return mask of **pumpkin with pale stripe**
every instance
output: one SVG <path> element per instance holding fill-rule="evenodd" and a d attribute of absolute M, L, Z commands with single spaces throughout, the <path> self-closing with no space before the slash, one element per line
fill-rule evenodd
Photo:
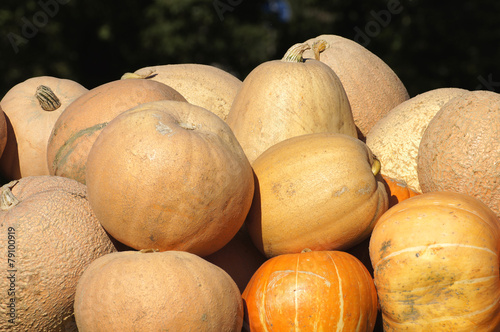
<path fill-rule="evenodd" d="M 434 192 L 420 195 L 401 202 L 390 209 L 380 218 L 373 231 L 370 241 L 370 256 L 374 271 L 374 277 L 382 312 L 384 331 L 500 331 L 500 280 L 499 275 L 500 223 L 493 211 L 474 197 L 463 194 L 448 192 Z"/>

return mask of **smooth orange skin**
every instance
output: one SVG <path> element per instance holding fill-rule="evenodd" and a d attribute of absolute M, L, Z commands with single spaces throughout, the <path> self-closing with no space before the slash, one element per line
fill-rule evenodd
<path fill-rule="evenodd" d="M 420 193 L 415 191 L 408 187 L 404 181 L 396 179 L 390 177 L 385 175 L 380 175 L 382 176 L 384 185 L 388 194 L 389 202 L 389 208 L 397 204 L 402 201 L 415 196 L 419 195 Z"/>
<path fill-rule="evenodd" d="M 345 252 L 339 251 L 311 251 L 294 254 L 287 254 L 274 257 L 265 262 L 257 271 L 252 278 L 243 293 L 243 297 L 246 308 L 245 322 L 250 331 L 362 331 L 373 331 L 377 314 L 377 296 L 373 281 L 369 273 L 363 264 L 353 256 Z"/>
<path fill-rule="evenodd" d="M 500 281 L 499 270 L 500 236 L 500 223 L 491 209 L 472 196 L 450 192 L 433 192 L 420 195 L 403 201 L 389 209 L 378 221 L 371 235 L 369 248 L 371 261 L 374 269 L 374 277 L 381 307 L 385 331 L 498 331 L 500 327 Z"/>

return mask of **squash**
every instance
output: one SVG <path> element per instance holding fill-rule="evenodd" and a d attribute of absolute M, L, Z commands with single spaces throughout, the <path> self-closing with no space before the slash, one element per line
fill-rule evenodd
<path fill-rule="evenodd" d="M 388 194 L 389 203 L 388 207 L 391 207 L 406 199 L 407 199 L 418 195 L 422 193 L 417 192 L 410 188 L 408 186 L 404 181 L 398 179 L 394 179 L 385 175 L 381 175 L 385 188 Z"/>
<path fill-rule="evenodd" d="M 355 245 L 369 236 L 377 220 L 388 208 L 387 193 L 382 183 L 375 178 L 380 165 L 366 145 L 360 140 L 347 135 L 336 133 L 317 133 L 294 137 L 281 142 L 266 150 L 254 163 L 253 167 L 257 180 L 254 200 L 246 222 L 246 227 L 256 246 L 268 257 L 290 253 L 300 253 L 305 247 L 314 250 L 344 250 Z"/>
<path fill-rule="evenodd" d="M 134 73 L 127 73 L 122 76 L 122 79 L 133 78 L 141 78 L 158 81 L 172 87 L 187 99 L 189 103 L 208 109 L 225 121 L 237 92 L 242 84 L 241 80 L 230 73 L 220 68 L 209 65 L 190 63 L 183 64 L 173 64 L 144 67 L 135 71 Z"/>
<path fill-rule="evenodd" d="M 251 164 L 265 150 L 275 144 L 288 138 L 305 134 L 321 132 L 337 132 L 357 137 L 356 129 L 347 97 L 340 81 L 333 70 L 326 65 L 316 60 L 304 60 L 301 55 L 309 46 L 305 44 L 296 44 L 288 50 L 282 59 L 264 62 L 251 71 L 244 81 L 234 100 L 228 115 L 227 121 L 241 145 Z"/>
<path fill-rule="evenodd" d="M 268 260 L 259 268 L 250 281 L 243 294 L 247 314 L 245 319 L 250 331 L 373 331 L 377 315 L 377 295 L 372 278 L 362 263 L 352 255 L 339 251 L 305 251 L 301 253 L 281 255 Z"/>
<path fill-rule="evenodd" d="M 396 106 L 373 126 L 366 137 L 366 143 L 377 157 L 383 166 L 381 170 L 381 174 L 404 181 L 410 189 L 417 192 L 421 192 L 417 171 L 417 158 L 420 142 L 427 126 L 432 119 L 436 114 L 447 102 L 453 98 L 468 92 L 467 90 L 456 88 L 438 88 L 418 95 Z"/>
<path fill-rule="evenodd" d="M 32 77 L 12 87 L 0 101 L 0 105 L 7 118 L 7 140 L 5 149 L 0 160 L 0 170 L 5 180 L 12 180 L 27 176 L 50 175 L 46 157 L 48 140 L 54 125 L 60 115 L 72 101 L 88 91 L 85 87 L 71 80 L 48 76 Z"/>
<path fill-rule="evenodd" d="M 417 167 L 418 178 L 423 192 L 442 191 L 453 191 L 467 194 L 477 198 L 487 205 L 500 217 L 500 94 L 489 91 L 472 91 L 455 98 L 446 104 L 441 109 L 430 122 L 422 137 L 418 152 Z"/>
<path fill-rule="evenodd" d="M 231 240 L 241 227 L 249 210 L 253 196 L 254 182 L 252 169 L 242 149 L 227 124 L 212 112 L 190 103 L 164 100 L 139 105 L 117 116 L 100 133 L 90 151 L 87 162 L 86 175 L 90 203 L 104 228 L 117 240 L 135 249 L 182 250 L 205 256 L 219 250 Z"/>
<path fill-rule="evenodd" d="M 383 317 L 385 331 L 498 331 L 500 327 L 500 280 L 499 273 L 500 235 L 500 223 L 493 211 L 480 201 L 469 195 L 450 192 L 434 192 L 423 194 L 401 202 L 390 209 L 380 218 L 373 231 L 369 246 L 370 256 L 374 270 L 374 277 Z"/>
<path fill-rule="evenodd" d="M 159 100 L 169 100 L 186 101 L 182 95 L 172 88 L 156 81 L 140 80 L 119 80 L 106 83 L 92 89 L 75 100 L 60 116 L 55 123 L 49 139 L 45 159 L 49 166 L 50 174 L 60 176 L 68 177 L 85 184 L 85 166 L 90 149 L 101 130 L 116 116 L 129 109 L 142 103 Z"/>
<path fill-rule="evenodd" d="M 340 36 L 329 34 L 324 34 L 306 41 L 312 48 L 304 53 L 304 58 L 311 58 L 319 56 L 319 60 L 329 66 L 336 73 L 344 88 L 350 104 L 355 124 L 358 130 L 358 137 L 364 141 L 366 136 L 373 126 L 392 109 L 409 98 L 406 88 L 394 71 L 380 58 L 361 45 L 354 41 Z M 314 52 L 314 43 L 326 41 L 326 46 L 321 48 Z"/>
<path fill-rule="evenodd" d="M 136 331 L 173 331 L 240 332 L 243 324 L 243 305 L 241 296 L 237 286 L 227 273 L 218 267 L 193 254 L 180 251 L 157 252 L 151 251 L 126 251 L 108 254 L 94 261 L 86 270 L 78 282 L 74 304 L 76 323 L 80 332 Z"/>
<path fill-rule="evenodd" d="M 2 186 L 0 190 L 0 230 L 3 235 L 0 239 L 0 248 L 3 254 L 3 274 L 0 280 L 0 287 L 3 291 L 0 309 L 0 331 L 76 331 L 73 313 L 73 303 L 78 279 L 89 264 L 100 256 L 116 251 L 115 247 L 93 213 L 87 200 L 85 186 L 71 179 L 46 175 L 25 177 Z"/>
<path fill-rule="evenodd" d="M 2 155 L 6 145 L 8 133 L 7 132 L 7 120 L 5 114 L 0 105 L 0 157 Z"/>

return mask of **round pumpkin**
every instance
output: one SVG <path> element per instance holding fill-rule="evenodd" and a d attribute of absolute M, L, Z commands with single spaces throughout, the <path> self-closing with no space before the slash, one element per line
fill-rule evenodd
<path fill-rule="evenodd" d="M 89 264 L 100 256 L 116 251 L 113 244 L 93 213 L 87 200 L 85 186 L 71 179 L 47 175 L 26 177 L 6 184 L 0 190 L 0 230 L 3 235 L 0 239 L 0 248 L 3 258 L 3 269 L 0 285 L 2 292 L 0 307 L 0 331 L 76 331 L 73 313 L 73 303 L 78 279 Z"/>
<path fill-rule="evenodd" d="M 60 116 L 55 123 L 48 142 L 46 157 L 46 162 L 49 166 L 50 174 L 72 178 L 84 184 L 86 183 L 85 174 L 85 166 L 90 149 L 100 132 L 114 117 L 127 110 L 142 103 L 160 100 L 167 100 L 186 101 L 182 95 L 172 88 L 156 81 L 142 80 L 119 80 L 106 83 L 90 90 L 74 101 Z"/>
<path fill-rule="evenodd" d="M 423 194 L 401 202 L 387 211 L 377 222 L 370 239 L 370 256 L 374 270 L 374 278 L 381 307 L 385 331 L 498 331 L 500 327 L 500 278 L 499 274 L 500 234 L 500 222 L 491 209 L 478 200 L 468 195 L 450 192 L 435 192 Z"/>
<path fill-rule="evenodd" d="M 0 105 L 0 157 L 2 155 L 6 145 L 8 133 L 7 130 L 7 120 L 5 114 L 2 109 L 1 106 L 1 102 Z"/>
<path fill-rule="evenodd" d="M 311 46 L 311 50 L 305 52 L 303 57 L 313 58 L 319 54 L 319 60 L 329 66 L 336 73 L 344 88 L 350 104 L 355 124 L 358 129 L 358 137 L 363 140 L 374 125 L 392 109 L 409 98 L 406 88 L 394 71 L 380 58 L 361 45 L 354 41 L 337 35 L 325 34 L 305 41 Z M 320 41 L 326 41 L 326 46 L 315 50 L 314 44 Z"/>
<path fill-rule="evenodd" d="M 242 83 L 237 77 L 217 67 L 209 65 L 190 63 L 184 64 L 173 64 L 144 67 L 135 71 L 134 73 L 127 73 L 122 76 L 122 79 L 133 78 L 143 78 L 157 81 L 170 86 L 183 95 L 189 103 L 205 108 L 213 112 L 225 121 L 236 94 Z"/>
<path fill-rule="evenodd" d="M 290 48 L 281 60 L 272 60 L 261 64 L 251 71 L 244 81 L 234 100 L 228 115 L 227 121 L 241 145 L 251 163 L 265 150 L 275 144 L 288 138 L 305 134 L 321 132 L 337 132 L 357 137 L 356 129 L 347 97 L 340 81 L 333 70 L 321 62 L 313 59 L 304 60 L 301 55 L 309 46 L 305 44 L 297 44 Z"/>
<path fill-rule="evenodd" d="M 76 323 L 80 332 L 138 331 L 219 331 L 237 332 L 241 331 L 243 320 L 243 303 L 237 286 L 226 272 L 196 255 L 180 251 L 157 252 L 126 251 L 108 254 L 94 261 L 85 271 L 78 283 L 74 304 Z"/>
<path fill-rule="evenodd" d="M 399 179 L 405 182 L 410 189 L 414 191 L 421 192 L 417 171 L 417 158 L 420 142 L 427 126 L 432 119 L 436 114 L 447 102 L 453 98 L 468 92 L 467 90 L 456 88 L 438 88 L 418 95 L 400 104 L 394 108 L 374 125 L 366 137 L 366 143 L 381 162 L 382 166 L 381 173 L 394 179 Z"/>
<path fill-rule="evenodd" d="M 86 176 L 90 203 L 103 226 L 114 238 L 135 249 L 184 250 L 204 257 L 220 249 L 229 242 L 242 226 L 252 201 L 254 186 L 253 172 L 247 158 L 227 124 L 213 113 L 205 109 L 185 102 L 167 101 L 157 101 L 140 105 L 125 112 L 113 119 L 100 133 L 89 153 Z"/>
<path fill-rule="evenodd" d="M 50 175 L 46 157 L 48 141 L 52 130 L 60 114 L 77 98 L 88 91 L 85 87 L 71 80 L 47 76 L 40 76 L 31 78 L 12 87 L 0 101 L 0 105 L 7 118 L 7 130 L 8 136 L 5 149 L 0 159 L 0 170 L 5 179 L 12 180 L 27 176 Z"/>
<path fill-rule="evenodd" d="M 397 204 L 402 201 L 415 196 L 419 195 L 420 193 L 408 187 L 408 185 L 402 180 L 396 179 L 383 175 L 381 175 L 384 185 L 388 194 L 389 204 L 389 208 Z"/>
<path fill-rule="evenodd" d="M 377 296 L 373 280 L 366 268 L 358 259 L 348 253 L 339 251 L 305 251 L 301 253 L 281 255 L 268 260 L 259 268 L 250 281 L 243 294 L 246 310 L 245 322 L 251 331 L 364 331 L 369 332 L 373 331 L 377 315 Z"/>
<path fill-rule="evenodd" d="M 387 193 L 382 183 L 376 179 L 377 163 L 368 147 L 360 140 L 347 135 L 335 133 L 317 133 L 294 137 L 281 142 L 266 150 L 254 163 L 253 167 L 257 180 L 254 200 L 247 219 L 246 225 L 254 243 L 268 257 L 290 253 L 300 253 L 305 247 L 314 250 L 344 250 L 360 242 L 369 236 L 377 220 L 388 208 Z"/>
<path fill-rule="evenodd" d="M 419 181 L 423 192 L 442 191 L 451 191 L 464 193 L 476 197 L 487 205 L 500 217 L 500 94 L 489 91 L 472 91 L 455 98 L 446 104 L 441 109 L 430 122 L 422 137 L 418 152 L 417 167 Z"/>

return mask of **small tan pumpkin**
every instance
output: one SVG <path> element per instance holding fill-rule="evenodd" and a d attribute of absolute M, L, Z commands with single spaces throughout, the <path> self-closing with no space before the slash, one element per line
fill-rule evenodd
<path fill-rule="evenodd" d="M 3 254 L 3 270 L 0 285 L 2 292 L 0 308 L 0 331 L 76 331 L 73 313 L 73 303 L 78 279 L 89 264 L 99 257 L 115 251 L 113 244 L 93 213 L 86 196 L 86 187 L 73 179 L 46 175 L 25 177 L 5 185 L 0 190 L 0 230 L 3 235 L 0 239 L 0 249 Z"/>
<path fill-rule="evenodd" d="M 240 332 L 243 324 L 243 303 L 238 287 L 228 274 L 218 267 L 193 254 L 180 251 L 157 252 L 151 251 L 125 251 L 106 255 L 94 261 L 86 270 L 78 282 L 74 304 L 76 322 L 80 332 L 140 331 L 187 331 Z"/>
<path fill-rule="evenodd" d="M 104 228 L 117 240 L 136 249 L 182 250 L 205 256 L 217 251 L 229 242 L 242 226 L 252 201 L 254 186 L 252 169 L 242 149 L 227 124 L 213 113 L 203 108 L 185 102 L 169 101 L 164 100 L 142 104 L 119 115 L 102 130 L 91 149 L 87 160 L 86 175 L 90 203 Z"/>
<path fill-rule="evenodd" d="M 307 60 L 302 59 L 302 53 L 310 47 L 306 44 L 297 44 L 290 48 L 281 60 L 274 60 L 263 63 L 256 67 L 244 80 L 241 88 L 235 98 L 228 116 L 227 121 L 243 148 L 251 163 L 265 150 L 275 144 L 288 138 L 305 134 L 321 132 L 337 132 L 357 137 L 356 130 L 349 102 L 343 87 L 335 72 L 321 62 L 313 59 Z"/>
<path fill-rule="evenodd" d="M 450 192 L 434 192 L 423 194 L 401 202 L 390 209 L 379 219 L 371 235 L 369 248 L 371 261 L 374 268 L 374 277 L 383 317 L 385 331 L 455 331 L 459 332 L 480 331 L 500 331 L 500 278 L 499 274 L 500 234 L 500 223 L 493 211 L 480 201 L 468 195 Z"/>
<path fill-rule="evenodd" d="M 18 179 L 26 176 L 49 175 L 49 170 L 46 159 L 47 151 L 47 146 L 52 129 L 61 113 L 77 98 L 88 91 L 85 87 L 71 80 L 47 76 L 40 76 L 31 78 L 12 87 L 2 99 L 0 105 L 8 120 L 7 125 L 8 137 L 5 149 L 0 160 L 0 169 L 4 177 L 8 180 Z"/>
<path fill-rule="evenodd" d="M 377 56 L 361 45 L 354 41 L 337 35 L 325 34 L 306 41 L 312 48 L 304 53 L 304 57 L 309 58 L 315 57 L 313 44 L 319 41 L 326 41 L 326 46 L 323 50 L 319 50 L 319 60 L 331 67 L 338 76 L 346 92 L 352 111 L 355 123 L 358 129 L 358 137 L 363 141 L 370 130 L 379 120 L 393 108 L 409 98 L 408 92 L 399 78 L 389 66 Z"/>
<path fill-rule="evenodd" d="M 246 222 L 249 233 L 257 247 L 268 257 L 290 253 L 300 253 L 305 247 L 314 250 L 346 250 L 369 236 L 377 220 L 388 209 L 388 198 L 384 185 L 374 177 L 380 168 L 369 149 L 362 141 L 347 135 L 335 133 L 317 133 L 294 137 L 281 142 L 266 150 L 252 165 L 257 178 L 257 183 L 254 200 Z"/>
<path fill-rule="evenodd" d="M 209 65 L 190 63 L 184 64 L 175 64 L 152 66 L 145 67 L 137 70 L 133 73 L 127 73 L 122 76 L 122 79 L 133 78 L 143 78 L 157 81 L 165 84 L 173 88 L 186 98 L 189 103 L 205 108 L 214 113 L 225 121 L 236 94 L 242 83 L 238 78 L 222 69 Z"/>
<path fill-rule="evenodd" d="M 116 116 L 129 109 L 142 103 L 159 100 L 167 100 L 186 101 L 182 95 L 172 88 L 156 81 L 137 79 L 139 80 L 121 80 L 109 82 L 92 89 L 75 100 L 60 116 L 55 123 L 48 142 L 46 156 L 46 162 L 49 166 L 50 174 L 72 178 L 84 184 L 86 183 L 85 176 L 85 166 L 90 149 L 101 130 Z"/>
<path fill-rule="evenodd" d="M 425 130 L 432 119 L 441 108 L 449 101 L 453 98 L 468 92 L 467 90 L 456 88 L 440 88 L 425 92 L 410 99 L 400 104 L 391 110 L 373 126 L 366 137 L 366 143 L 381 162 L 382 166 L 381 173 L 386 176 L 404 181 L 414 191 L 421 192 L 417 171 L 417 158 L 420 142 Z"/>

